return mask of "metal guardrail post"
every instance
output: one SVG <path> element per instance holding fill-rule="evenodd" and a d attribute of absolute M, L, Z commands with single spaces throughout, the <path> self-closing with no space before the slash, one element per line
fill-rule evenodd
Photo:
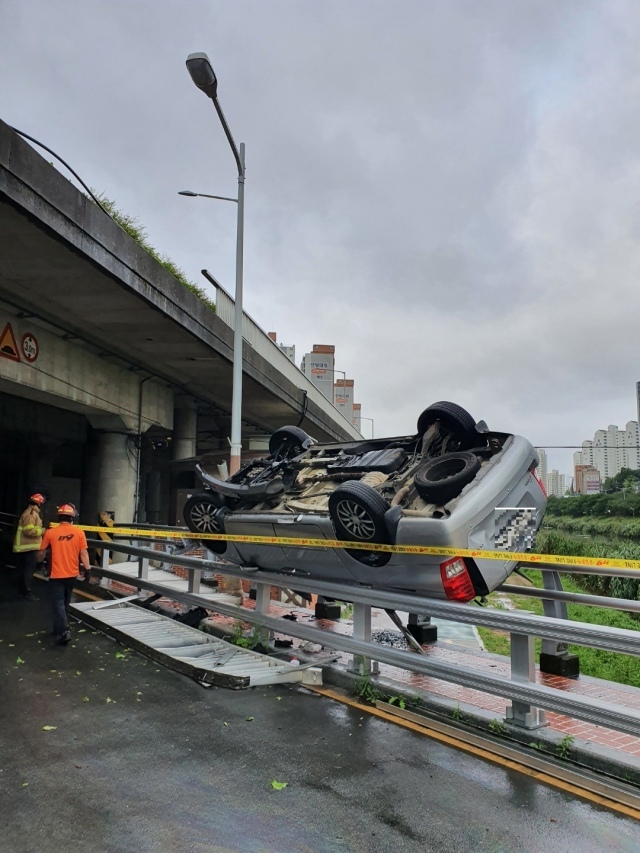
<path fill-rule="evenodd" d="M 100 564 L 100 568 L 108 570 L 110 561 L 110 557 L 109 552 L 104 546 L 101 551 Z M 99 585 L 102 587 L 108 587 L 109 583 L 109 579 L 104 576 L 100 577 Z"/>
<path fill-rule="evenodd" d="M 138 565 L 138 577 L 144 579 L 148 579 L 149 569 L 149 559 L 144 557 L 140 557 Z"/>
<path fill-rule="evenodd" d="M 188 592 L 196 594 L 200 592 L 200 586 L 201 582 L 202 570 L 197 569 L 188 572 Z"/>
<path fill-rule="evenodd" d="M 543 639 L 540 657 L 540 670 L 545 673 L 572 678 L 577 678 L 579 674 L 579 657 L 569 652 L 567 643 L 555 641 L 551 639 Z M 547 599 L 542 599 L 544 616 L 560 619 L 568 619 L 568 612 L 566 602 Z M 554 571 L 542 572 L 543 585 L 546 590 L 563 591 L 562 581 L 559 573 Z"/>
<path fill-rule="evenodd" d="M 271 590 L 271 586 L 265 583 L 255 583 L 256 592 L 255 607 L 255 611 L 268 616 L 270 612 Z M 272 633 L 268 629 L 262 628 L 256 625 L 254 629 L 254 633 L 259 639 L 262 644 L 267 645 Z"/>
<path fill-rule="evenodd" d="M 354 603 L 353 618 L 353 638 L 367 642 L 371 641 L 371 605 L 356 602 Z M 349 671 L 364 676 L 371 674 L 371 661 L 367 657 L 360 655 L 354 655 L 348 665 Z"/>
<path fill-rule="evenodd" d="M 535 682 L 535 642 L 534 637 L 530 635 L 511 633 L 511 680 L 519 682 Z M 545 712 L 536 708 L 530 704 L 514 700 L 506 710 L 506 718 L 511 724 L 528 729 L 535 729 L 547 725 Z"/>

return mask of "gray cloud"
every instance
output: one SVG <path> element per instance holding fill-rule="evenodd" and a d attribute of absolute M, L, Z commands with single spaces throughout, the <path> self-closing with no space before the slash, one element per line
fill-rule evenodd
<path fill-rule="evenodd" d="M 248 0 L 114 3 L 110 0 L 6 0 L 0 9 L 0 115 L 59 150 L 89 182 L 147 223 L 151 238 L 197 280 L 204 265 L 233 287 L 235 212 L 233 205 L 180 198 L 175 192 L 182 187 L 233 195 L 234 165 L 212 107 L 189 81 L 183 61 L 195 49 L 209 52 L 219 77 L 219 95 L 235 136 L 247 144 L 246 302 L 249 312 L 302 354 L 316 341 L 337 344 L 337 366 L 354 376 L 364 413 L 375 418 L 377 434 L 410 432 L 422 407 L 439 398 L 456 400 L 497 427 L 520 431 L 539 444 L 577 444 L 598 428 L 635 417 L 640 257 L 640 128 L 635 107 L 640 84 L 639 9 L 633 1 L 466 0 L 365 0 Z M 550 461 L 569 474 L 571 452 L 557 452 Z"/>

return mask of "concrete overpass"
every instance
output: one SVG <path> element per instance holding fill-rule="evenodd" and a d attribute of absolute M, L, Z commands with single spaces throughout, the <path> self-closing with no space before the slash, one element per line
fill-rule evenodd
<path fill-rule="evenodd" d="M 99 509 L 113 509 L 122 521 L 131 520 L 138 490 L 143 508 L 150 474 L 153 482 L 149 520 L 169 519 L 176 491 L 196 485 L 168 474 L 167 462 L 207 450 L 222 459 L 228 456 L 229 417 L 231 397 L 233 328 L 206 304 L 182 284 L 22 138 L 0 121 L 0 335 L 7 330 L 0 344 L 0 430 L 14 436 L 5 446 L 21 444 L 17 433 L 38 437 L 18 475 L 22 493 L 52 474 L 66 435 L 83 446 L 74 452 L 83 456 L 82 472 L 72 490 L 87 516 Z M 298 424 L 320 441 L 360 436 L 358 432 L 250 318 L 245 317 L 244 338 L 243 448 L 259 448 L 271 432 L 286 423 Z M 9 451 L 10 460 L 0 458 L 0 480 L 16 467 L 16 451 Z M 0 510 L 19 499 L 9 486 L 9 494 L 0 493 Z M 59 470 L 78 473 L 80 465 L 58 465 Z"/>

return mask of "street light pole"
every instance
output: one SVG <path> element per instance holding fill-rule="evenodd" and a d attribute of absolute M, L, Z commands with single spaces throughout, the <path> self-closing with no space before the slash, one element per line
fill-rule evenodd
<path fill-rule="evenodd" d="M 373 439 L 374 437 L 374 419 L 361 416 L 361 420 L 366 420 L 371 422 L 372 426 L 371 428 L 372 434 L 371 438 Z"/>
<path fill-rule="evenodd" d="M 186 61 L 187 68 L 194 83 L 212 100 L 217 113 L 235 158 L 238 172 L 236 271 L 233 373 L 231 425 L 231 437 L 230 474 L 234 474 L 240 467 L 242 443 L 241 430 L 242 402 L 243 301 L 243 265 L 244 219 L 245 151 L 244 143 L 237 147 L 217 98 L 217 79 L 207 55 L 203 53 L 195 53 L 189 55 Z M 184 191 L 183 195 L 204 195 Z M 214 198 L 224 198 L 215 196 L 207 196 Z"/>
<path fill-rule="evenodd" d="M 243 345 L 243 254 L 244 232 L 244 193 L 245 171 L 245 145 L 240 143 L 239 157 L 237 228 L 236 265 L 234 341 L 233 382 L 232 391 L 231 449 L 230 456 L 230 475 L 234 474 L 240 467 L 241 461 L 242 440 L 241 431 L 242 401 L 242 367 Z"/>

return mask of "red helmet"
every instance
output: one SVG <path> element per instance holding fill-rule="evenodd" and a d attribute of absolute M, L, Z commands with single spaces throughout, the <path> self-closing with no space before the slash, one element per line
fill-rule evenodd
<path fill-rule="evenodd" d="M 57 507 L 57 511 L 58 515 L 63 515 L 72 517 L 72 518 L 76 516 L 76 509 L 74 505 L 70 503 L 65 503 Z"/>
<path fill-rule="evenodd" d="M 43 505 L 47 499 L 41 494 L 37 493 L 30 496 L 30 502 L 38 505 L 39 506 Z"/>

